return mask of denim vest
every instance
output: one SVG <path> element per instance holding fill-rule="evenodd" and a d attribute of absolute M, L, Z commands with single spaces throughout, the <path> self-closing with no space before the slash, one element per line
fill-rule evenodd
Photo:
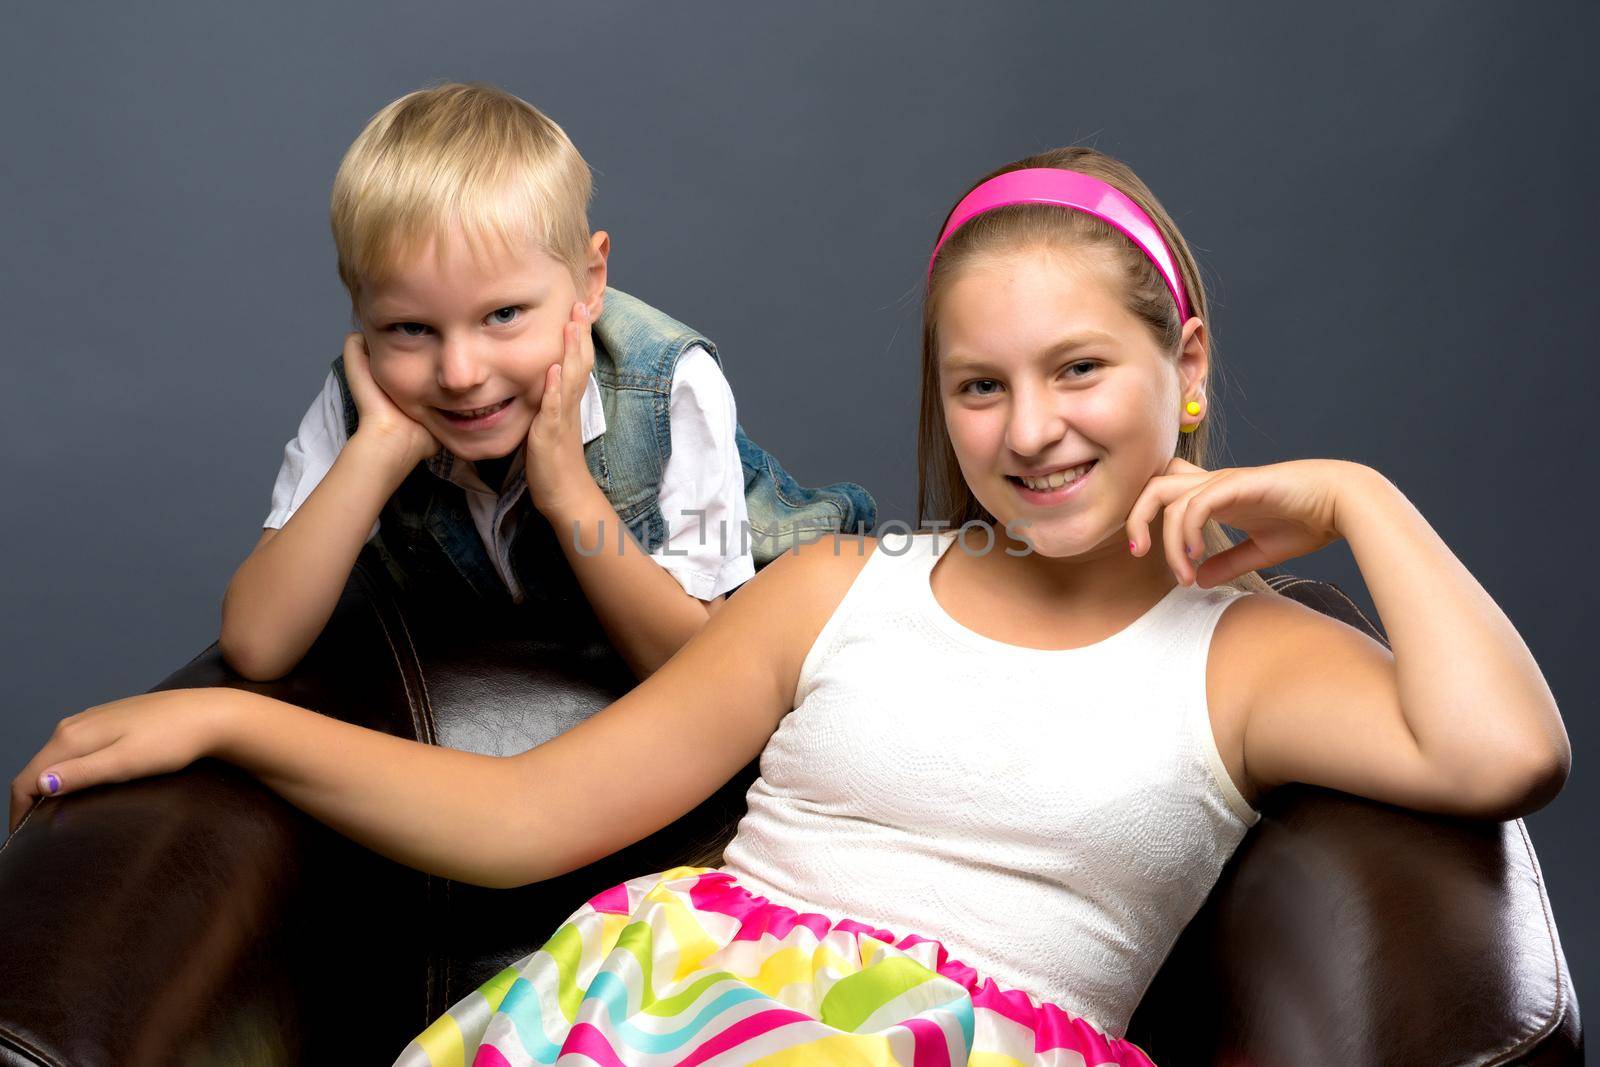
<path fill-rule="evenodd" d="M 649 552 L 665 542 L 666 522 L 659 505 L 663 469 L 671 450 L 669 403 L 676 362 L 691 346 L 702 346 L 722 365 L 715 345 L 702 335 L 627 294 L 607 288 L 602 313 L 594 324 L 595 372 L 607 429 L 583 447 L 588 470 L 634 538 Z M 401 586 L 422 595 L 510 606 L 511 600 L 472 521 L 463 489 L 433 472 L 437 459 L 418 464 L 384 506 L 379 519 L 378 548 Z M 750 549 L 758 569 L 795 545 L 830 532 L 870 532 L 876 521 L 876 503 L 864 487 L 846 481 L 815 489 L 802 487 L 737 425 L 736 442 L 744 474 Z M 531 605 L 598 626 L 553 530 L 524 492 L 517 501 L 516 531 L 510 546 L 511 565 Z M 355 434 L 359 415 L 350 392 L 341 356 L 333 362 L 348 435 Z M 730 546 L 743 533 L 728 531 Z"/>

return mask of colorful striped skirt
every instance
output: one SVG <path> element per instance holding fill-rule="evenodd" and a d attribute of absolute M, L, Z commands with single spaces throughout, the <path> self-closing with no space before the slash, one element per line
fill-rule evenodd
<path fill-rule="evenodd" d="M 491 978 L 438 1019 L 404 1049 L 395 1067 L 503 1067 L 535 1064 L 730 1065 L 1004 1065 L 1151 1065 L 1149 1058 L 1133 1043 L 1107 1036 L 1087 1020 L 981 977 L 933 940 L 912 935 L 899 937 L 862 923 L 797 912 L 745 890 L 727 873 L 701 868 L 680 868 L 626 882 L 597 895 L 571 916 L 540 949 Z"/>

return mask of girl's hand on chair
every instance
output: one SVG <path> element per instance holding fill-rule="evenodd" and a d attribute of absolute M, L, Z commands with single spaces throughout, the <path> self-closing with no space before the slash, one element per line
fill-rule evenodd
<path fill-rule="evenodd" d="M 547 370 L 539 397 L 533 398 L 537 410 L 529 429 L 525 455 L 525 475 L 532 503 L 549 519 L 562 515 L 577 496 L 595 485 L 585 460 L 581 431 L 581 401 L 594 364 L 592 317 L 585 304 L 575 304 L 565 329 L 562 359 Z"/>
<path fill-rule="evenodd" d="M 181 770 L 197 759 L 217 751 L 224 737 L 228 689 L 187 689 L 144 694 L 96 706 L 61 720 L 47 743 L 11 782 L 8 831 L 14 831 L 37 797 L 62 795 L 92 786 Z"/>
<path fill-rule="evenodd" d="M 1374 474 L 1370 468 L 1348 461 L 1315 459 L 1290 461 L 1265 466 L 1208 470 L 1174 456 L 1163 474 L 1150 479 L 1131 510 L 1126 526 L 1132 554 L 1141 555 L 1151 547 L 1150 525 L 1162 511 L 1162 539 L 1168 562 L 1181 584 L 1211 588 L 1253 570 L 1276 565 L 1315 551 L 1344 536 L 1339 529 L 1338 516 Z M 1205 550 L 1202 528 L 1208 518 L 1247 533 L 1247 539 L 1201 563 Z"/>

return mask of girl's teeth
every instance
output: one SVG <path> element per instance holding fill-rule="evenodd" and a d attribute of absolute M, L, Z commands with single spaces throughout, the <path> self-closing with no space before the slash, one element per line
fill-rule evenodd
<path fill-rule="evenodd" d="M 1039 478 L 1022 478 L 1023 483 L 1028 487 L 1036 491 L 1045 491 L 1049 489 L 1060 487 L 1074 481 L 1083 476 L 1092 464 L 1085 464 L 1078 467 Z"/>

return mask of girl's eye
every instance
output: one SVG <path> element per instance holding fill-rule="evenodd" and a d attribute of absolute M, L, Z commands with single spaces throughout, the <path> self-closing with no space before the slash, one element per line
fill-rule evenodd
<path fill-rule="evenodd" d="M 959 391 L 981 397 L 991 396 L 995 393 L 990 388 L 977 388 L 982 386 L 998 388 L 999 383 L 992 379 L 976 379 L 963 384 Z"/>
<path fill-rule="evenodd" d="M 1070 374 L 1067 376 L 1076 377 L 1082 377 L 1093 371 L 1099 364 L 1092 361 L 1080 361 L 1070 365 L 1066 368 L 1069 372 L 1080 368 L 1089 368 L 1082 374 Z"/>
<path fill-rule="evenodd" d="M 520 306 L 507 306 L 491 312 L 487 319 L 492 323 L 498 325 L 508 325 L 518 318 L 522 309 Z"/>

